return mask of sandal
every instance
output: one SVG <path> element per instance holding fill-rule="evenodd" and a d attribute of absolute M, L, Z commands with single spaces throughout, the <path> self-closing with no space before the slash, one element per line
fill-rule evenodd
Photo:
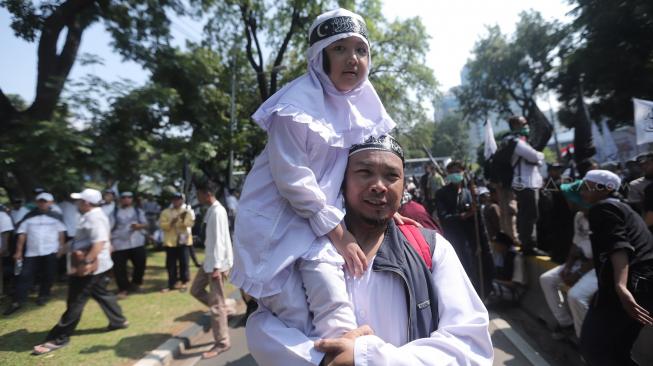
<path fill-rule="evenodd" d="M 63 347 L 67 345 L 67 341 L 66 343 L 58 344 L 49 341 L 39 345 L 35 346 L 33 349 L 32 355 L 43 355 L 54 351 Z"/>
<path fill-rule="evenodd" d="M 221 354 L 229 350 L 231 346 L 214 346 L 212 349 L 206 352 L 202 353 L 202 359 L 208 359 L 216 357 Z"/>

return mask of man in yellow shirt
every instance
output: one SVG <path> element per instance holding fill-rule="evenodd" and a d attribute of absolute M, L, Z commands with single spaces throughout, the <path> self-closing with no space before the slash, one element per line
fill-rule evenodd
<path fill-rule="evenodd" d="M 189 254 L 192 243 L 192 236 L 191 229 L 194 223 L 195 216 L 190 206 L 184 203 L 184 197 L 182 193 L 177 192 L 173 194 L 171 207 L 162 211 L 159 222 L 163 235 L 163 245 L 166 251 L 166 266 L 168 273 L 168 287 L 162 289 L 162 292 L 167 292 L 172 289 L 176 288 L 177 280 L 181 281 L 181 285 L 178 288 L 182 291 L 186 289 L 190 279 L 189 266 Z"/>

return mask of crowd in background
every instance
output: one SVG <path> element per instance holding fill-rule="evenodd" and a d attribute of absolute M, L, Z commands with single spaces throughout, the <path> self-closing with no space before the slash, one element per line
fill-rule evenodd
<path fill-rule="evenodd" d="M 470 174 L 462 162 L 452 161 L 443 169 L 432 162 L 421 177 L 407 177 L 406 200 L 417 201 L 454 247 L 467 273 L 482 299 L 488 304 L 508 293 L 513 301 L 526 286 L 538 286 L 527 282 L 525 257 L 540 256 L 541 260 L 554 262 L 556 266 L 539 277 L 539 285 L 548 306 L 557 322 L 552 337 L 558 340 L 569 340 L 578 345 L 585 344 L 597 348 L 596 324 L 619 324 L 611 334 L 619 334 L 613 355 L 604 355 L 606 360 L 630 360 L 630 349 L 642 325 L 650 323 L 650 310 L 642 310 L 622 298 L 610 304 L 600 320 L 596 315 L 603 307 L 596 304 L 598 290 L 602 285 L 610 295 L 615 289 L 605 283 L 613 283 L 610 256 L 623 247 L 628 253 L 630 271 L 626 270 L 628 280 L 641 277 L 637 299 L 644 307 L 650 300 L 650 270 L 653 266 L 653 241 L 650 231 L 640 229 L 653 226 L 653 153 L 640 154 L 624 164 L 611 162 L 600 166 L 590 159 L 575 164 L 545 163 L 543 154 L 533 149 L 527 142 L 528 128 L 523 116 L 509 120 L 511 131 L 499 145 L 498 156 L 502 148 L 510 149 L 506 163 L 510 171 L 508 179 L 496 179 L 496 170 L 484 177 Z M 611 231 L 592 237 L 589 216 L 591 205 L 581 194 L 588 185 L 597 185 L 605 196 L 592 204 L 602 203 L 601 209 L 594 209 L 594 232 L 609 226 Z M 583 322 L 595 301 L 593 321 Z M 641 310 L 644 316 L 627 314 L 629 308 Z M 615 208 L 611 211 L 602 207 L 614 201 Z M 603 269 L 603 277 L 597 275 L 596 266 Z M 585 322 L 587 328 L 593 330 L 583 332 Z M 629 289 L 635 293 L 629 281 Z M 593 355 L 602 354 L 594 350 Z M 646 274 L 632 274 L 638 271 Z"/>
<path fill-rule="evenodd" d="M 165 292 L 173 289 L 186 290 L 190 281 L 189 261 L 199 266 L 193 246 L 203 246 L 203 233 L 202 226 L 203 208 L 195 199 L 193 205 L 186 203 L 184 194 L 177 192 L 158 197 L 148 194 L 135 194 L 129 191 L 118 192 L 114 187 L 102 191 L 103 200 L 100 207 L 109 219 L 111 232 L 111 256 L 114 264 L 113 273 L 118 290 L 117 295 L 121 299 L 132 293 L 140 293 L 146 271 L 147 249 L 166 251 L 166 266 L 168 273 L 168 286 L 160 290 Z M 3 312 L 8 315 L 20 309 L 28 297 L 29 292 L 38 285 L 37 305 L 45 305 L 51 297 L 51 288 L 56 280 L 64 281 L 67 276 L 65 251 L 74 238 L 81 215 L 74 200 L 69 197 L 62 197 L 57 201 L 53 195 L 43 188 L 33 190 L 33 200 L 26 201 L 22 198 L 13 197 L 9 206 L 0 205 L 0 230 L 2 234 L 0 294 L 10 297 L 12 302 Z M 237 210 L 238 192 L 226 190 L 220 198 L 227 210 L 231 228 Z M 177 231 L 184 231 L 182 236 L 177 235 Z"/>
<path fill-rule="evenodd" d="M 423 175 L 406 178 L 405 192 L 400 213 L 442 233 L 450 241 L 479 296 L 488 303 L 502 296 L 501 288 L 516 294 L 525 285 L 524 258 L 528 256 L 546 256 L 558 266 L 541 275 L 539 283 L 546 302 L 558 323 L 553 335 L 557 339 L 571 339 L 577 342 L 583 338 L 583 323 L 599 285 L 593 257 L 594 252 L 588 215 L 590 207 L 580 195 L 583 178 L 588 174 L 617 179 L 619 183 L 614 190 L 615 197 L 621 196 L 638 216 L 627 224 L 640 220 L 650 227 L 653 221 L 653 153 L 642 154 L 623 165 L 610 163 L 600 167 L 590 160 L 571 166 L 556 163 L 544 164 L 543 155 L 528 145 L 527 122 L 522 118 L 510 121 L 511 133 L 501 144 L 509 150 L 510 177 L 502 182 L 474 175 L 466 165 L 455 160 L 442 167 L 435 162 L 427 164 Z M 176 192 L 157 199 L 151 195 L 107 189 L 102 192 L 100 208 L 109 220 L 111 244 L 112 276 L 117 288 L 116 296 L 119 300 L 139 291 L 147 277 L 147 248 L 166 251 L 167 285 L 160 291 L 187 290 L 191 280 L 189 264 L 191 260 L 198 268 L 202 266 L 195 256 L 194 247 L 204 245 L 206 236 L 204 214 L 200 204 L 191 205 L 182 192 Z M 10 315 L 21 308 L 38 284 L 36 303 L 42 306 L 50 300 L 52 284 L 70 274 L 70 264 L 64 255 L 73 244 L 81 214 L 73 198 L 61 196 L 59 201 L 45 189 L 36 189 L 30 202 L 14 196 L 9 207 L 0 207 L 0 223 L 2 264 L 0 293 L 11 299 L 3 315 Z M 230 236 L 237 211 L 238 197 L 237 191 L 225 190 L 220 198 L 226 210 Z M 208 295 L 198 290 L 207 286 L 207 281 L 191 291 L 196 297 L 206 299 Z M 216 327 L 216 341 L 225 334 Z"/>

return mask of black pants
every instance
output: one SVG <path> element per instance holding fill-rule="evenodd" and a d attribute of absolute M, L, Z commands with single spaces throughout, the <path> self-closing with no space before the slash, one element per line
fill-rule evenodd
<path fill-rule="evenodd" d="M 32 257 L 23 257 L 23 269 L 20 274 L 16 279 L 16 290 L 14 298 L 14 302 L 22 303 L 26 301 L 29 291 L 32 286 L 37 275 L 39 279 L 39 292 L 38 297 L 44 299 L 49 297 L 51 288 L 56 278 L 58 262 L 55 252 L 48 255 Z"/>
<path fill-rule="evenodd" d="M 138 286 L 142 285 L 146 264 L 147 253 L 144 246 L 139 246 L 139 247 L 112 252 L 112 259 L 114 263 L 113 271 L 119 291 L 126 291 L 130 289 L 130 285 L 134 285 Z M 128 277 L 127 261 L 131 261 L 133 267 L 131 284 Z"/>
<path fill-rule="evenodd" d="M 183 283 L 188 283 L 190 278 L 189 267 L 189 246 L 183 245 L 175 247 L 166 247 L 166 266 L 168 273 L 168 288 L 173 289 L 178 279 Z"/>
<path fill-rule="evenodd" d="M 621 305 L 618 299 L 613 299 L 609 305 L 603 304 L 596 306 L 595 302 L 592 303 L 584 320 L 581 334 L 580 351 L 587 364 L 591 366 L 617 366 L 638 365 L 631 358 L 631 349 L 643 326 L 628 315 Z M 653 311 L 653 293 L 643 296 L 634 295 L 638 303 L 649 311 Z"/>
<path fill-rule="evenodd" d="M 517 230 L 519 238 L 525 252 L 531 251 L 537 246 L 536 229 L 536 223 L 538 219 L 538 208 L 539 192 L 536 190 L 528 188 L 521 189 L 514 189 L 515 196 L 517 201 Z"/>
<path fill-rule="evenodd" d="M 97 301 L 103 311 L 109 320 L 109 326 L 121 326 L 126 320 L 118 303 L 115 295 L 107 290 L 107 285 L 112 281 L 107 271 L 99 274 L 81 277 L 73 276 L 69 277 L 68 286 L 67 308 L 57 324 L 51 329 L 47 336 L 46 341 L 53 341 L 59 344 L 66 343 L 80 321 L 83 310 L 90 297 Z"/>

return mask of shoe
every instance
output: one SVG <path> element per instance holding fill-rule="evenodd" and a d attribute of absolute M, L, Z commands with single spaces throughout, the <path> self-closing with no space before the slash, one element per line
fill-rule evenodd
<path fill-rule="evenodd" d="M 522 254 L 525 256 L 548 256 L 548 253 L 537 248 L 532 248 L 524 249 L 522 246 Z"/>
<path fill-rule="evenodd" d="M 136 285 L 132 284 L 129 290 L 130 293 L 142 293 L 142 290 L 140 285 Z"/>
<path fill-rule="evenodd" d="M 14 313 L 22 307 L 19 303 L 11 303 L 7 309 L 3 312 L 3 315 L 7 316 Z"/>
<path fill-rule="evenodd" d="M 120 329 L 124 329 L 128 328 L 129 324 L 129 323 L 126 319 L 123 323 L 116 325 L 109 324 L 107 327 L 107 331 L 111 331 Z"/>
<path fill-rule="evenodd" d="M 226 352 L 230 349 L 230 345 L 224 346 L 220 346 L 216 345 L 210 350 L 202 354 L 202 359 L 208 359 L 216 357 L 222 353 Z"/>
<path fill-rule="evenodd" d="M 45 297 L 39 297 L 38 299 L 37 297 L 36 303 L 38 306 L 42 306 L 46 305 L 46 304 L 49 300 L 49 298 Z"/>
<path fill-rule="evenodd" d="M 128 296 L 128 292 L 125 290 L 121 291 L 119 291 L 116 296 L 117 296 L 117 299 L 120 300 L 126 299 Z"/>
<path fill-rule="evenodd" d="M 63 343 L 58 343 L 55 341 L 48 341 L 48 342 L 35 346 L 33 349 L 32 355 L 33 355 L 37 356 L 46 354 L 61 348 L 67 345 L 67 341 Z"/>
<path fill-rule="evenodd" d="M 575 331 L 573 325 L 569 325 L 571 326 L 559 326 L 555 328 L 551 335 L 553 339 L 558 341 L 567 339 L 575 335 Z"/>

